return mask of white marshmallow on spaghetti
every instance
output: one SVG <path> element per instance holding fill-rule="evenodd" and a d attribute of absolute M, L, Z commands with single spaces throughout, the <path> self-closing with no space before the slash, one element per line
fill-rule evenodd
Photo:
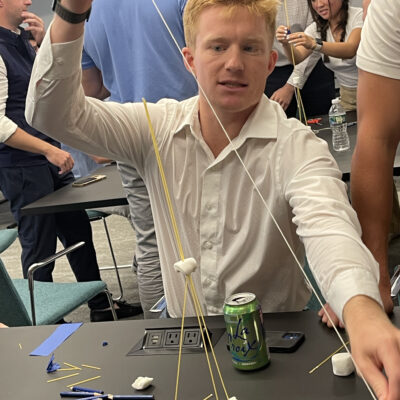
<path fill-rule="evenodd" d="M 195 259 L 193 258 L 186 258 L 183 260 L 179 261 L 174 264 L 174 267 L 177 272 L 181 272 L 185 274 L 185 275 L 189 275 L 197 269 L 197 263 Z"/>

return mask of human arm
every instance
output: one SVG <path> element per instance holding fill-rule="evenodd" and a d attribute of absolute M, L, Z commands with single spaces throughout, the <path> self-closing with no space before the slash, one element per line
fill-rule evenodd
<path fill-rule="evenodd" d="M 286 110 L 291 102 L 293 97 L 295 88 L 292 84 L 286 83 L 285 85 L 275 91 L 270 98 L 280 104 L 284 110 Z"/>
<path fill-rule="evenodd" d="M 308 57 L 313 51 L 313 50 L 317 45 L 315 38 L 304 32 L 297 32 L 288 35 L 286 26 L 279 26 L 276 32 L 276 38 L 282 45 L 289 60 L 292 62 L 292 49 L 295 63 L 299 63 Z M 354 28 L 351 32 L 348 38 L 345 42 L 333 42 L 323 41 L 320 53 L 336 58 L 347 59 L 353 58 L 356 54 L 361 38 L 361 28 Z"/>
<path fill-rule="evenodd" d="M 0 141 L 11 147 L 45 156 L 48 160 L 50 162 L 60 168 L 59 174 L 67 172 L 73 168 L 73 159 L 69 154 L 47 142 L 32 135 L 17 126 L 17 124 L 6 116 L 6 107 L 8 96 L 8 83 L 7 70 L 1 56 L 0 59 Z"/>
<path fill-rule="evenodd" d="M 356 296 L 346 303 L 343 314 L 347 332 L 349 335 L 352 355 L 356 362 L 359 369 L 379 400 L 395 400 L 400 398 L 400 373 L 399 369 L 400 361 L 400 332 L 390 321 L 380 305 L 370 298 L 363 296 Z"/>
<path fill-rule="evenodd" d="M 101 71 L 95 66 L 87 69 L 83 69 L 82 74 L 82 85 L 86 96 L 93 97 L 98 99 L 103 100 L 110 96 L 110 92 L 104 87 Z"/>
<path fill-rule="evenodd" d="M 392 210 L 393 170 L 394 159 L 397 147 L 400 140 L 400 116 L 397 111 L 400 106 L 400 80 L 385 77 L 359 70 L 358 103 L 358 123 L 357 142 L 352 160 L 352 172 L 351 187 L 352 203 L 358 215 L 363 231 L 362 237 L 364 242 L 371 251 L 380 266 L 380 291 L 387 312 L 392 311 L 393 305 L 390 295 L 390 279 L 388 269 L 388 236 Z"/>
<path fill-rule="evenodd" d="M 23 19 L 23 23 L 27 24 L 28 25 L 25 29 L 26 31 L 30 31 L 38 46 L 40 46 L 44 37 L 45 33 L 45 28 L 43 20 L 35 14 L 27 11 L 23 11 L 22 14 Z"/>
<path fill-rule="evenodd" d="M 94 155 L 89 155 L 90 158 L 98 164 L 112 163 L 110 162 L 114 161 L 108 158 L 102 157 L 101 157 Z"/>
<path fill-rule="evenodd" d="M 86 97 L 81 84 L 81 62 L 83 43 L 83 35 L 71 42 L 52 44 L 50 40 L 51 27 L 46 35 L 33 67 L 27 98 L 26 117 L 28 123 L 47 135 L 54 138 L 63 143 L 87 153 L 136 165 L 136 161 L 141 162 L 151 145 L 151 137 L 143 134 L 148 128 L 144 112 L 143 104 L 104 102 L 94 98 Z M 152 118 L 154 124 L 155 115 L 153 111 Z M 141 143 L 140 147 L 134 144 Z M 154 106 L 149 104 L 149 109 Z"/>
<path fill-rule="evenodd" d="M 70 171 L 73 168 L 74 162 L 71 156 L 68 152 L 64 151 L 53 145 L 30 134 L 19 128 L 17 128 L 14 134 L 11 135 L 5 142 L 5 144 L 11 147 L 45 156 L 48 161 L 56 166 L 60 169 L 59 174 L 63 174 Z"/>
<path fill-rule="evenodd" d="M 282 106 L 285 111 L 292 100 L 296 87 L 302 89 L 313 69 L 320 58 L 320 55 L 314 52 L 312 54 L 299 64 L 296 65 L 286 84 L 282 87 L 277 90 L 272 94 L 271 99 L 278 102 Z"/>

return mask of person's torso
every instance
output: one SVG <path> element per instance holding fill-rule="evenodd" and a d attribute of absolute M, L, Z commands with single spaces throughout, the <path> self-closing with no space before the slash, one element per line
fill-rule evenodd
<path fill-rule="evenodd" d="M 6 103 L 5 115 L 22 129 L 28 133 L 36 137 L 54 145 L 59 146 L 58 142 L 52 139 L 33 128 L 28 124 L 25 118 L 25 104 L 28 87 L 33 64 L 35 57 L 35 52 L 25 36 L 25 32 L 22 29 L 21 34 L 17 34 L 7 29 L 0 27 L 0 54 L 6 67 L 8 84 L 8 97 Z M 25 166 L 41 164 L 46 162 L 45 156 L 13 148 L 0 142 L 0 167 Z"/>
<path fill-rule="evenodd" d="M 184 66 L 181 56 L 152 2 L 147 0 L 97 0 L 93 4 L 91 19 L 86 25 L 84 48 L 86 53 L 90 56 L 102 73 L 104 85 L 111 93 L 110 100 L 121 102 L 141 101 L 142 97 L 151 103 L 163 98 L 173 98 L 179 100 L 191 97 L 197 93 L 197 85 L 193 77 L 189 74 Z M 181 49 L 184 45 L 184 39 L 182 19 L 183 10 L 186 0 L 162 0 L 157 3 Z"/>

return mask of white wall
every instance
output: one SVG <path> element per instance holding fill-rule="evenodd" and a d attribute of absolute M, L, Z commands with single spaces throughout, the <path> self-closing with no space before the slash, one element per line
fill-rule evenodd
<path fill-rule="evenodd" d="M 32 0 L 32 4 L 29 9 L 32 12 L 36 14 L 42 18 L 44 20 L 46 28 L 48 27 L 52 19 L 53 15 L 53 13 L 51 9 L 52 4 L 52 0 Z"/>

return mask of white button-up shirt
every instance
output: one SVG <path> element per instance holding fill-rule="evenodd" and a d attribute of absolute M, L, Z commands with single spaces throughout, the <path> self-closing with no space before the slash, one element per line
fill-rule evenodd
<path fill-rule="evenodd" d="M 208 314 L 221 313 L 225 297 L 243 291 L 255 293 L 266 312 L 302 310 L 310 296 L 301 271 L 230 146 L 226 148 L 215 158 L 202 137 L 198 116 L 198 97 L 184 101 L 164 100 L 156 104 L 149 104 L 149 110 L 158 143 L 185 256 L 195 258 L 200 266 L 192 275 L 204 311 Z M 360 239 L 360 228 L 355 213 L 349 204 L 341 174 L 324 141 L 316 138 L 312 131 L 294 119 L 287 119 L 279 105 L 264 96 L 232 144 L 242 158 L 292 249 L 302 264 L 305 244 L 308 259 L 325 296 L 339 316 L 345 303 L 355 295 L 364 294 L 380 301 L 378 286 L 378 266 Z M 80 84 L 80 61 L 82 38 L 70 43 L 51 45 L 48 33 L 35 63 L 27 100 L 27 120 L 39 130 L 69 145 L 87 152 L 132 163 L 143 177 L 149 192 L 155 224 L 168 309 L 172 316 L 181 316 L 185 278 L 174 270 L 173 265 L 179 258 L 143 105 L 108 103 L 85 97 Z M 189 303 L 188 312 L 194 314 L 193 307 Z"/>

